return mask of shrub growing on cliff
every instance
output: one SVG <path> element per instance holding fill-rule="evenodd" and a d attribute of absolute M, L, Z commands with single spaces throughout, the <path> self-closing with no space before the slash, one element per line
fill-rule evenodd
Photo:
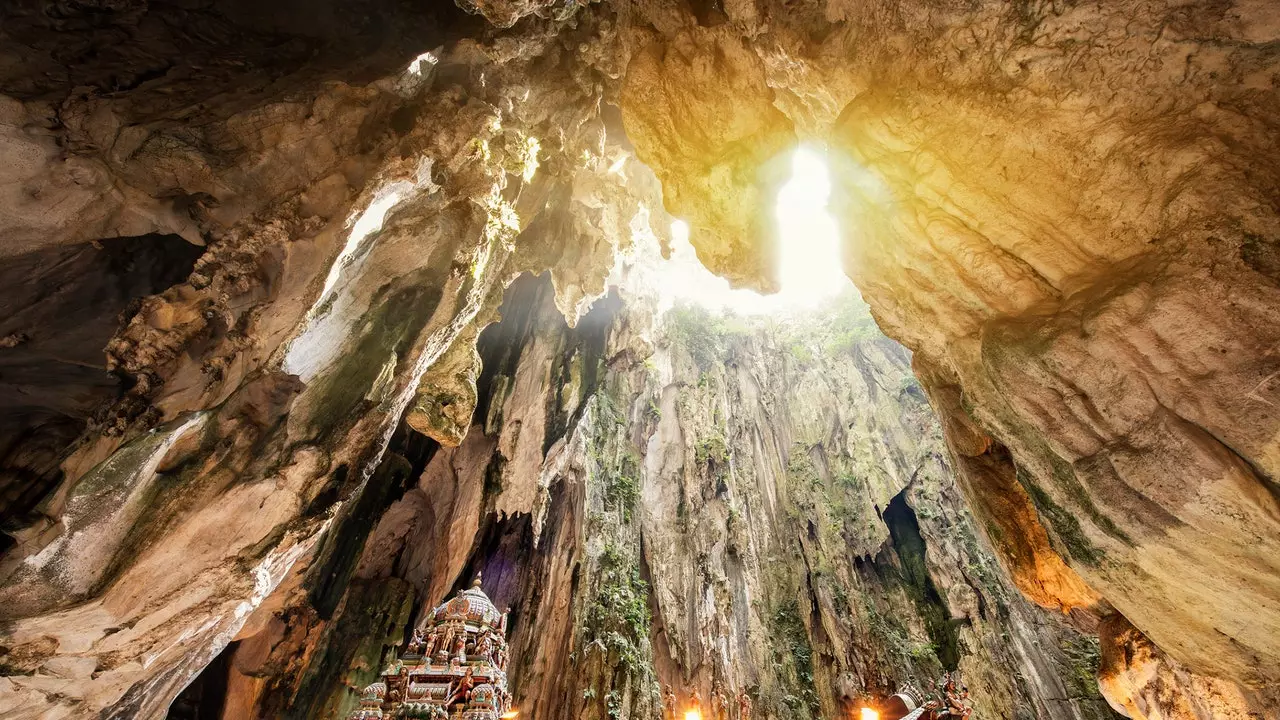
<path fill-rule="evenodd" d="M 628 522 L 632 519 L 633 513 L 639 502 L 640 494 L 640 460 L 632 450 L 623 454 L 615 468 L 604 471 L 603 497 L 606 508 L 617 511 L 624 522 Z"/>
<path fill-rule="evenodd" d="M 718 433 L 718 427 L 717 432 L 699 441 L 695 448 L 695 460 L 699 466 L 704 466 L 710 463 L 717 467 L 727 466 L 729 457 L 729 450 L 724 437 Z"/>
<path fill-rule="evenodd" d="M 870 312 L 870 308 L 855 293 L 841 300 L 834 310 L 830 325 L 831 334 L 825 348 L 826 353 L 832 355 L 851 352 L 858 343 L 883 337 Z"/>
<path fill-rule="evenodd" d="M 620 670 L 636 671 L 642 668 L 646 660 L 643 644 L 648 638 L 651 619 L 647 599 L 649 586 L 641 579 L 638 564 L 615 545 L 609 543 L 600 557 L 599 591 L 586 613 L 583 636 L 584 644 L 599 643 Z"/>
<path fill-rule="evenodd" d="M 788 476 L 796 486 L 807 486 L 811 488 L 817 487 L 822 482 L 818 470 L 810 456 L 809 448 L 802 444 L 797 443 L 792 446 L 788 459 Z"/>
<path fill-rule="evenodd" d="M 723 363 L 727 350 L 735 339 L 746 337 L 749 333 L 747 326 L 739 319 L 733 316 L 718 316 L 701 307 L 692 305 L 680 305 L 668 312 L 664 321 L 668 338 L 674 343 L 684 348 L 700 371 L 705 372 L 713 366 Z"/>
<path fill-rule="evenodd" d="M 770 619 L 770 629 L 772 633 L 773 663 L 777 676 L 783 683 L 781 701 L 791 712 L 809 711 L 813 716 L 818 713 L 820 706 L 814 686 L 812 651 L 807 630 L 801 617 L 798 602 L 794 599 L 777 608 Z M 793 672 L 786 672 L 789 666 Z"/>

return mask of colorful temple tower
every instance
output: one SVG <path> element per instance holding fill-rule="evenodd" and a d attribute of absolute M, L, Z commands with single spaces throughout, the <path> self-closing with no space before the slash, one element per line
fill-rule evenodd
<path fill-rule="evenodd" d="M 481 588 L 481 579 L 478 574 L 471 587 L 458 593 L 454 598 L 432 610 L 414 633 L 405 652 L 383 672 L 381 678 L 365 689 L 358 708 L 348 716 L 348 720 L 366 720 L 400 718 L 426 718 L 434 720 L 497 720 L 509 714 L 510 702 L 505 669 L 508 657 L 506 635 L 508 614 L 499 612 Z"/>

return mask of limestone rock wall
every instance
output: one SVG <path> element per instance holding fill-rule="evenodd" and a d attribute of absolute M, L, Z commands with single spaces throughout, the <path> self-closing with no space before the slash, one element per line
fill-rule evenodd
<path fill-rule="evenodd" d="M 607 42 L 600 26 L 546 21 L 543 32 L 511 38 L 458 39 L 471 20 L 455 12 L 415 11 L 400 3 L 371 4 L 359 19 L 320 5 L 273 13 L 159 2 L 52 8 L 25 2 L 5 9 L 5 50 L 35 48 L 6 66 L 4 143 L 6 182 L 6 253 L 38 253 L 15 284 L 40 282 L 64 245 L 123 236 L 178 236 L 204 247 L 188 274 L 163 289 L 147 276 L 104 349 L 90 332 L 77 352 L 98 355 L 121 382 L 93 397 L 43 455 L 7 438 L 8 464 L 29 472 L 6 480 L 6 495 L 35 498 L 4 517 L 13 543 L 3 558 L 4 628 L 0 711 L 14 718 L 162 717 L 175 696 L 233 641 L 267 659 L 293 642 L 311 648 L 342 630 L 325 625 L 340 602 L 368 524 L 363 487 L 385 495 L 399 475 L 380 460 L 426 374 L 460 338 L 474 339 L 476 317 L 494 309 L 517 271 L 556 265 L 566 306 L 603 282 L 613 250 L 608 237 L 586 243 L 602 213 L 579 218 L 569 202 L 556 205 L 578 232 L 515 245 L 552 196 L 591 198 L 584 175 L 605 174 L 616 158 L 604 158 L 600 72 L 588 63 L 569 62 L 585 44 Z M 52 347 L 35 311 L 12 328 L 11 346 Z M 73 37 L 110 66 L 101 73 L 56 51 Z M 149 49 L 164 58 L 184 51 L 183 65 L 152 76 L 134 52 Z M 403 596 L 372 593 L 359 611 L 394 619 Z M 125 65 L 142 73 L 135 86 L 113 87 Z M 246 28 L 274 19 L 280 22 L 265 37 Z M 194 86 L 190 72 L 202 63 L 215 69 Z M 66 75 L 34 67 L 63 58 Z M 422 28 L 408 53 L 401 31 Z M 425 53 L 448 29 L 449 47 Z M 76 311 L 105 311 L 81 300 Z"/>
<path fill-rule="evenodd" d="M 356 577 L 411 583 L 420 613 L 480 572 L 495 603 L 512 609 L 512 678 L 520 711 L 547 718 L 661 717 L 664 685 L 676 689 L 682 708 L 697 691 L 709 713 L 714 688 L 723 688 L 736 714 L 741 695 L 750 697 L 758 717 L 845 717 L 865 700 L 895 691 L 902 683 L 931 684 L 946 669 L 960 669 L 983 716 L 1018 718 L 1111 718 L 1096 685 L 1098 646 L 1093 636 L 1032 606 L 1017 593 L 972 525 L 945 455 L 940 431 L 903 349 L 879 334 L 861 302 L 852 298 L 811 322 L 746 321 L 679 307 L 656 324 L 644 298 L 602 300 L 571 330 L 556 309 L 548 279 L 522 278 L 508 293 L 499 322 L 482 333 L 479 348 L 484 361 L 477 420 L 459 446 L 434 453 L 415 484 L 387 509 L 365 545 Z M 342 656 L 362 673 L 327 675 L 334 683 L 333 707 L 355 703 L 360 688 L 403 639 Z M 354 580 L 347 596 L 357 598 L 367 580 Z"/>
<path fill-rule="evenodd" d="M 743 173 L 695 186 L 690 178 L 717 166 L 721 145 L 686 158 L 699 129 L 660 123 L 666 106 L 690 114 L 728 112 L 714 85 L 767 86 L 773 95 L 755 103 L 754 120 L 826 144 L 835 173 L 846 266 L 883 329 L 912 350 L 918 374 L 940 412 L 960 481 L 983 530 L 1027 595 L 1046 607 L 1121 613 L 1188 672 L 1237 682 L 1248 692 L 1271 692 L 1277 685 L 1278 520 L 1274 408 L 1276 273 L 1271 258 L 1280 218 L 1276 211 L 1277 25 L 1269 3 L 1024 3 L 777 3 L 760 1 L 691 8 L 680 24 L 652 17 L 649 56 L 681 58 L 660 64 L 634 61 L 626 97 L 661 98 L 623 108 L 637 153 L 661 175 L 678 174 L 692 190 L 667 205 L 693 207 L 691 241 L 710 259 L 721 249 L 713 212 L 757 195 L 767 178 Z M 748 274 L 771 245 L 761 237 L 731 262 Z M 747 39 L 754 52 L 741 57 L 721 51 L 726 35 Z M 720 64 L 717 78 L 689 70 Z M 1225 714 L 1244 718 L 1248 703 Z"/>
<path fill-rule="evenodd" d="M 1040 614 L 1013 591 L 976 531 L 956 487 L 938 427 L 903 349 L 880 335 L 858 301 L 851 299 L 811 319 L 767 323 L 718 318 L 693 310 L 674 310 L 664 332 L 666 341 L 655 356 L 660 420 L 646 447 L 642 511 L 645 552 L 657 606 L 657 663 L 663 678 L 707 697 L 714 682 L 751 693 L 764 717 L 846 717 L 868 696 L 881 696 L 905 682 L 928 686 L 945 669 L 960 669 L 982 714 L 992 717 L 1110 717 L 1091 677 L 1097 646 L 1060 618 Z"/>
<path fill-rule="evenodd" d="M 240 2 L 236 0 L 16 0 L 0 10 L 0 281 L 7 288 L 0 345 L 0 475 L 5 554 L 0 560 L 0 712 L 17 717 L 157 717 L 210 661 L 234 670 L 236 706 L 306 713 L 334 698 L 318 695 L 364 656 L 332 620 L 350 610 L 360 626 L 392 638 L 411 594 L 435 593 L 499 547 L 534 545 L 503 592 L 554 627 L 558 651 L 525 651 L 545 707 L 600 714 L 618 706 L 652 710 L 652 679 L 774 688 L 741 668 L 760 668 L 761 627 L 806 628 L 822 709 L 877 682 L 849 659 L 868 615 L 838 613 L 828 577 L 882 599 L 900 590 L 919 611 L 903 630 L 910 643 L 944 649 L 925 574 L 971 647 L 1006 625 L 1042 638 L 1044 615 L 964 612 L 958 561 L 928 514 L 961 513 L 945 491 L 935 511 L 909 478 L 917 467 L 957 482 L 983 536 L 1024 596 L 1088 631 L 1121 616 L 1133 629 L 1104 633 L 1108 699 L 1134 717 L 1242 717 L 1274 711 L 1280 643 L 1275 391 L 1277 20 L 1268 1 L 1106 3 L 789 0 L 547 2 L 534 0 Z M 572 326 L 596 298 L 634 220 L 661 236 L 668 210 L 685 218 L 703 262 L 736 283 L 768 288 L 771 244 L 760 212 L 780 176 L 775 155 L 797 139 L 824 145 L 833 164 L 847 267 L 884 331 L 913 351 L 914 371 L 938 416 L 949 454 L 921 464 L 917 433 L 854 449 L 824 414 L 782 405 L 741 415 L 782 376 L 753 350 L 700 387 L 685 356 L 639 331 L 615 328 L 604 352 L 613 375 L 590 379 L 545 338 L 523 373 L 480 379 L 471 346 L 517 272 L 552 270 L 555 306 Z M 688 533 L 695 560 L 787 557 L 808 569 L 771 579 L 755 615 L 725 620 L 735 579 L 652 576 L 679 530 L 666 515 L 622 512 L 631 484 L 601 485 L 602 476 L 636 478 L 637 493 L 705 509 Z M 409 571 L 372 568 L 378 544 L 407 542 L 391 513 L 447 519 L 459 542 L 444 559 L 417 557 L 415 575 L 389 591 L 350 595 L 360 582 Z M 1082 696 L 1033 679 L 1061 675 L 1027 659 L 1019 688 L 987 691 L 989 709 Z M 613 387 L 619 402 L 617 432 L 603 433 L 590 388 Z M 777 534 L 729 541 L 730 510 L 748 511 Z M 826 572 L 838 541 L 868 551 L 858 573 Z M 841 485 L 868 452 L 887 475 L 860 489 Z M 595 641 L 609 649 L 589 674 L 556 674 Z M 687 438 L 721 428 L 726 466 Z M 799 644 L 768 682 L 803 676 Z M 614 587 L 613 604 L 590 605 L 582 587 Z M 428 470 L 442 498 L 412 492 Z M 785 510 L 822 521 L 794 533 Z M 487 432 L 466 431 L 474 403 Z M 588 633 L 564 618 L 596 617 Z"/>

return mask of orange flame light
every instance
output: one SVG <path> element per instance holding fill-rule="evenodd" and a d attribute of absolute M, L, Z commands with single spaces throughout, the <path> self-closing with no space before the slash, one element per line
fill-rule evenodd
<path fill-rule="evenodd" d="M 685 713 L 684 720 L 702 720 L 702 715 L 699 709 L 695 708 L 689 710 Z"/>
<path fill-rule="evenodd" d="M 879 713 L 875 710 L 865 707 L 860 710 L 860 720 L 879 720 Z"/>
<path fill-rule="evenodd" d="M 513 709 L 508 712 L 500 716 L 502 720 L 511 720 L 519 716 L 518 710 Z"/>

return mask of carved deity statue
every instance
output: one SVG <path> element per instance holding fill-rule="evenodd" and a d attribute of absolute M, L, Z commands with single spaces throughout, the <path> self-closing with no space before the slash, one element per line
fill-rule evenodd
<path fill-rule="evenodd" d="M 738 701 L 739 705 L 739 715 L 738 720 L 751 720 L 752 702 L 750 695 L 744 690 L 739 693 Z"/>
<path fill-rule="evenodd" d="M 431 657 L 436 657 L 441 660 L 445 660 L 454 637 L 454 629 L 451 627 L 446 627 L 444 630 L 439 642 L 436 644 Z"/>
<path fill-rule="evenodd" d="M 713 685 L 710 697 L 712 712 L 712 718 L 715 720 L 727 720 L 728 708 L 728 703 L 722 690 L 720 682 L 716 681 Z"/>
<path fill-rule="evenodd" d="M 419 654 L 423 649 L 424 643 L 425 641 L 421 629 L 415 629 L 412 634 L 407 647 L 407 652 L 411 654 Z"/>
<path fill-rule="evenodd" d="M 466 702 L 469 698 L 470 693 L 475 684 L 472 668 L 468 667 L 464 675 L 459 681 L 456 687 L 447 700 L 446 705 L 453 705 L 459 703 Z"/>
<path fill-rule="evenodd" d="M 664 720 L 676 720 L 677 706 L 677 698 L 669 684 L 665 686 L 663 697 Z"/>

